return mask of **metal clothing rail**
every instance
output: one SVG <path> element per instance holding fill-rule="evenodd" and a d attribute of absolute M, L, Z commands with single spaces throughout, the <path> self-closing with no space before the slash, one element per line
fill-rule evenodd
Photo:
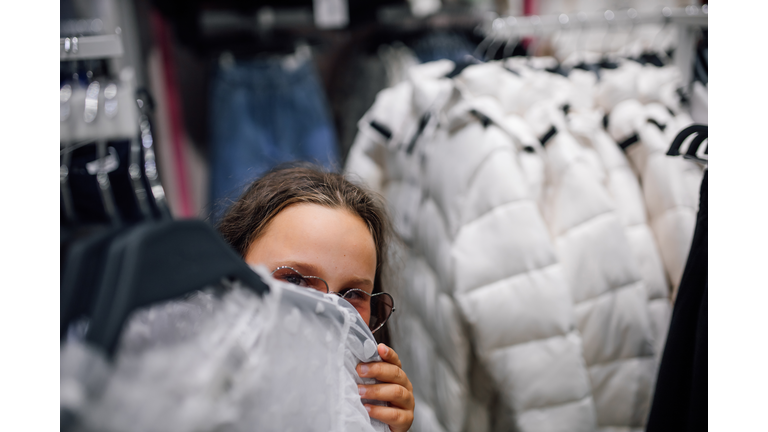
<path fill-rule="evenodd" d="M 633 9 L 618 11 L 607 10 L 600 12 L 551 15 L 520 17 L 507 16 L 488 19 L 477 28 L 489 39 L 502 40 L 529 36 L 538 37 L 550 35 L 558 31 L 589 28 L 633 26 L 647 24 L 671 24 L 678 27 L 678 40 L 673 61 L 680 71 L 682 82 L 690 84 L 692 80 L 695 45 L 701 29 L 708 27 L 708 5 L 700 7 L 691 5 L 684 8 L 674 8 L 664 7 L 661 11 L 640 13 Z"/>
<path fill-rule="evenodd" d="M 611 10 L 600 12 L 567 14 L 518 17 L 511 16 L 499 17 L 489 20 L 481 25 L 480 30 L 487 36 L 500 38 L 518 36 L 536 36 L 547 35 L 562 30 L 616 26 L 661 23 L 668 22 L 687 27 L 707 27 L 708 19 L 708 10 L 706 4 L 704 7 L 690 6 L 674 9 L 667 7 L 656 13 L 650 12 L 640 13 L 633 9 L 615 12 Z"/>
<path fill-rule="evenodd" d="M 71 60 L 100 59 L 123 57 L 122 56 L 124 52 L 122 40 L 118 34 L 111 35 L 102 35 L 75 37 L 60 38 L 60 61 Z"/>

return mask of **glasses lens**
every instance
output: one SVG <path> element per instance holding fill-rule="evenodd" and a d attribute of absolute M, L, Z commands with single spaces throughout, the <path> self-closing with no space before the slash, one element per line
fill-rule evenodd
<path fill-rule="evenodd" d="M 363 317 L 367 311 L 370 317 L 369 322 L 369 328 L 374 332 L 380 328 L 387 320 L 393 311 L 394 306 L 394 302 L 391 296 L 386 293 L 379 293 L 372 295 L 364 291 L 357 289 L 352 289 L 343 293 L 342 297 L 355 307 Z"/>
<path fill-rule="evenodd" d="M 378 293 L 372 297 L 371 304 L 371 316 L 370 327 L 374 332 L 383 326 L 394 310 L 394 299 L 387 293 Z"/>
<path fill-rule="evenodd" d="M 302 287 L 313 289 L 324 293 L 328 293 L 328 287 L 324 280 L 313 276 L 304 276 L 294 269 L 289 267 L 281 267 L 273 272 L 273 277 L 276 279 Z"/>

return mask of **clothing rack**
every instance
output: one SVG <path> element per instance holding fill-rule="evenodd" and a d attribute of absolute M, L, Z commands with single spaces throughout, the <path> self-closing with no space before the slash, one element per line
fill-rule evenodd
<path fill-rule="evenodd" d="M 262 7 L 251 15 L 245 15 L 227 10 L 205 10 L 200 15 L 200 26 L 204 35 L 210 36 L 237 31 L 264 33 L 277 29 L 312 28 L 314 24 L 314 20 L 311 8 L 280 8 Z"/>
<path fill-rule="evenodd" d="M 499 16 L 492 12 L 475 9 L 468 9 L 465 7 L 452 7 L 449 5 L 444 6 L 439 12 L 425 16 L 416 16 L 411 12 L 410 8 L 399 5 L 380 7 L 377 13 L 377 22 L 385 26 L 390 28 L 394 27 L 405 30 L 425 29 L 436 29 L 475 28 L 488 20 Z"/>
<path fill-rule="evenodd" d="M 501 38 L 505 36 L 537 36 L 575 28 L 591 28 L 630 25 L 671 23 L 685 27 L 707 27 L 708 17 L 708 9 L 706 5 L 701 8 L 694 6 L 688 6 L 684 8 L 674 8 L 664 7 L 660 12 L 647 12 L 641 13 L 631 8 L 624 11 L 616 11 L 608 10 L 588 13 L 582 12 L 567 14 L 518 17 L 510 16 L 502 17 L 498 16 L 485 22 L 480 30 L 487 36 L 495 36 Z"/>
<path fill-rule="evenodd" d="M 145 84 L 144 67 L 140 49 L 138 26 L 136 22 L 134 0 L 90 0 L 77 3 L 77 15 L 95 17 L 87 19 L 69 19 L 60 21 L 60 61 L 106 60 L 113 75 L 130 75 L 135 88 L 143 88 Z"/>
<path fill-rule="evenodd" d="M 168 214 L 164 191 L 156 167 L 154 144 L 150 119 L 153 103 L 149 94 L 143 87 L 145 81 L 141 56 L 133 1 L 103 0 L 79 2 L 75 12 L 80 16 L 97 18 L 62 20 L 60 29 L 60 59 L 62 66 L 62 83 L 60 89 L 60 139 L 62 204 L 69 221 L 73 223 L 79 219 L 75 216 L 70 185 L 73 174 L 70 164 L 74 153 L 83 147 L 95 145 L 97 158 L 84 166 L 88 173 L 97 176 L 101 195 L 107 214 L 115 215 L 115 207 L 107 174 L 120 166 L 127 167 L 130 181 L 139 198 L 137 202 L 143 213 L 148 214 L 147 195 L 162 215 Z M 111 143 L 116 141 L 128 141 L 129 153 L 118 159 L 118 152 Z M 69 72 L 74 72 L 72 76 L 65 76 Z"/>
<path fill-rule="evenodd" d="M 511 16 L 487 18 L 477 29 L 487 38 L 502 40 L 524 37 L 537 37 L 554 34 L 559 31 L 580 30 L 587 28 L 605 28 L 609 31 L 613 28 L 649 24 L 672 24 L 678 27 L 678 41 L 674 61 L 681 73 L 682 82 L 687 83 L 691 82 L 696 39 L 701 29 L 708 27 L 708 9 L 707 4 L 701 7 L 690 5 L 683 8 L 672 8 L 666 7 L 656 12 L 639 12 L 632 8 L 620 11 L 607 10 L 588 13 L 582 12 L 567 14 L 518 17 Z"/>
<path fill-rule="evenodd" d="M 85 60 L 103 60 L 107 69 L 101 69 L 101 76 L 96 77 L 102 82 L 89 82 L 85 84 L 75 82 L 64 84 L 61 90 L 61 119 L 60 142 L 62 147 L 75 143 L 103 139 L 113 139 L 132 138 L 138 135 L 139 126 L 148 108 L 142 105 L 151 103 L 147 96 L 137 96 L 137 91 L 141 92 L 146 82 L 140 48 L 133 0 L 92 0 L 77 3 L 77 13 L 81 16 L 90 16 L 95 18 L 62 20 L 60 24 L 60 62 L 69 62 L 77 68 L 77 62 Z M 84 104 L 91 108 L 84 110 Z M 136 108 L 137 101 L 142 107 Z M 94 70 L 98 76 L 100 71 Z"/>
<path fill-rule="evenodd" d="M 71 37 L 60 38 L 60 61 L 112 58 L 121 57 L 124 52 L 122 41 L 119 35 L 97 35 L 95 36 Z"/>

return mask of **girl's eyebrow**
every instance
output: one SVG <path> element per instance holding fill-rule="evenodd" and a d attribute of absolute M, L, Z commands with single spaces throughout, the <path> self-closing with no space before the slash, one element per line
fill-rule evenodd
<path fill-rule="evenodd" d="M 361 277 L 355 277 L 346 281 L 346 285 L 356 285 L 360 286 L 360 285 L 368 287 L 373 286 L 373 282 L 370 279 Z"/>
<path fill-rule="evenodd" d="M 280 264 L 280 266 L 288 266 L 293 268 L 297 270 L 304 276 L 319 276 L 320 270 L 317 266 L 307 263 L 300 262 L 294 261 L 287 261 Z"/>
<path fill-rule="evenodd" d="M 322 272 L 320 271 L 319 267 L 309 263 L 294 261 L 285 261 L 280 264 L 280 266 L 288 266 L 295 269 L 304 276 L 314 276 L 319 277 Z M 374 284 L 372 280 L 364 277 L 353 277 L 345 281 L 345 286 L 352 286 L 373 287 Z"/>

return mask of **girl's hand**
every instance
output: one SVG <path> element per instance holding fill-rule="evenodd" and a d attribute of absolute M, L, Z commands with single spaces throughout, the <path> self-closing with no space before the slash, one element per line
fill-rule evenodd
<path fill-rule="evenodd" d="M 382 382 L 381 384 L 367 385 L 358 385 L 360 394 L 362 398 L 389 402 L 391 406 L 365 405 L 370 417 L 381 421 L 389 426 L 392 432 L 407 432 L 414 420 L 414 403 L 413 388 L 411 383 L 402 369 L 400 360 L 395 352 L 384 344 L 378 344 L 378 352 L 384 361 L 380 362 L 360 363 L 356 369 L 360 377 L 375 378 Z"/>

